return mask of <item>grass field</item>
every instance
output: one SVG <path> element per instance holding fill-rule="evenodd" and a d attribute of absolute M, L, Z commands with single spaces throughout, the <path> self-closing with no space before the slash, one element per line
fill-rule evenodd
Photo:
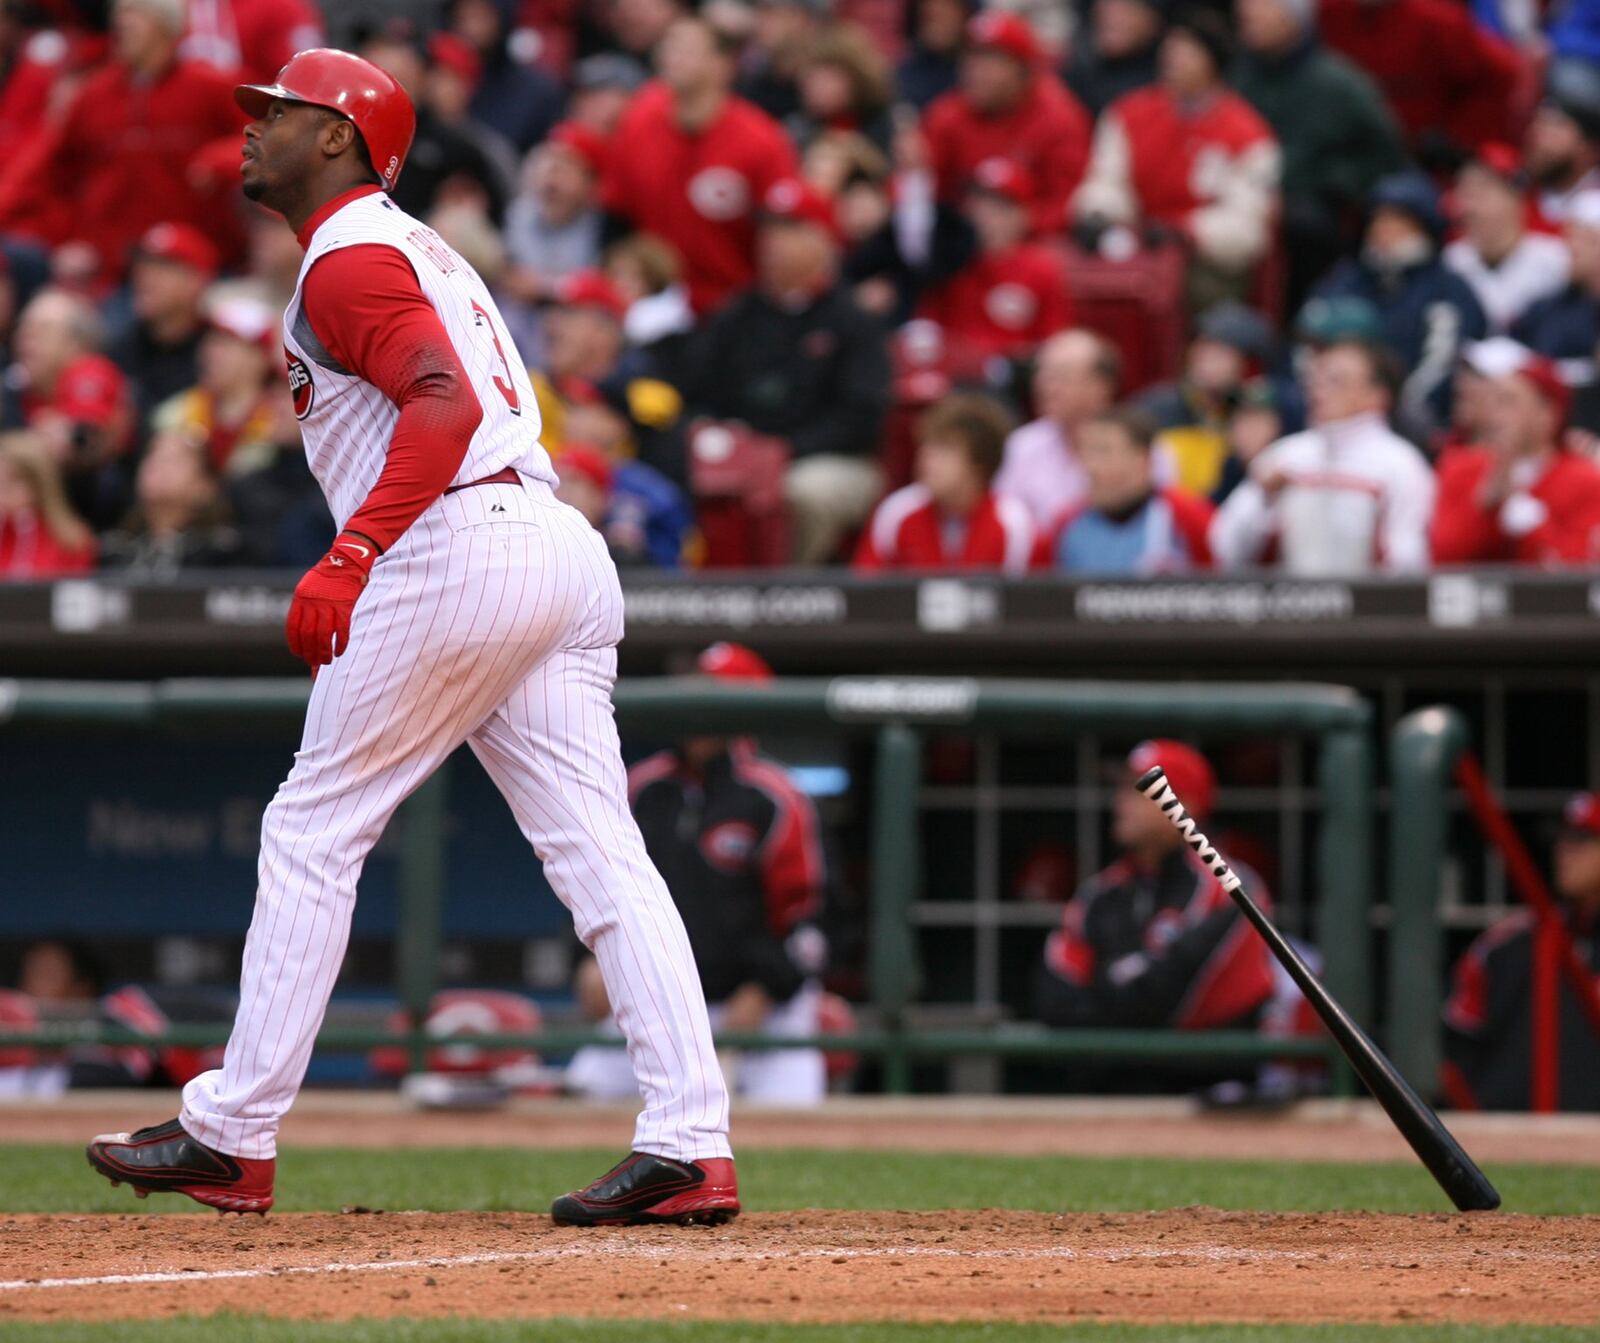
<path fill-rule="evenodd" d="M 847 1150 L 755 1149 L 742 1154 L 739 1171 L 748 1211 L 772 1214 L 801 1209 L 904 1210 L 1006 1209 L 1021 1212 L 1105 1214 L 1201 1206 L 1250 1212 L 1447 1213 L 1449 1205 L 1427 1174 L 1414 1164 L 955 1155 Z M 865 1323 L 835 1324 L 657 1319 L 265 1318 L 253 1310 L 278 1310 L 278 1289 L 261 1280 L 255 1296 L 208 1306 L 203 1318 L 19 1320 L 0 1313 L 0 1343 L 485 1343 L 909 1343 L 1406 1343 L 1600 1343 L 1600 1326 L 1474 1325 L 1029 1323 L 1026 1318 L 994 1323 Z M 335 1212 L 350 1205 L 391 1211 L 542 1213 L 552 1196 L 591 1178 L 615 1158 L 612 1148 L 553 1150 L 485 1148 L 366 1149 L 314 1148 L 287 1151 L 279 1160 L 277 1213 Z M 0 1145 L 0 1214 L 194 1214 L 208 1230 L 220 1220 L 186 1200 L 161 1196 L 141 1202 L 90 1173 L 79 1145 L 32 1144 Z M 1497 1164 L 1489 1168 L 1510 1212 L 1546 1216 L 1600 1214 L 1600 1173 L 1591 1167 Z M 28 1225 L 0 1223 L 0 1278 L 16 1278 L 4 1261 Z M 219 1222 L 293 1236 L 295 1221 L 250 1218 Z M 528 1266 L 524 1281 L 537 1295 L 548 1268 Z M 91 1250 L 89 1263 L 45 1271 L 103 1273 Z M 686 1262 L 675 1270 L 688 1288 L 699 1270 Z M 384 1218 L 337 1219 L 375 1229 Z M 1166 1317 L 1185 1314 L 1179 1290 Z M 164 1238 L 154 1229 L 144 1235 L 157 1249 Z"/>
<path fill-rule="evenodd" d="M 745 1207 L 754 1212 L 802 1208 L 873 1209 L 995 1208 L 1074 1212 L 1127 1211 L 1204 1205 L 1228 1210 L 1446 1212 L 1450 1205 L 1429 1175 L 1414 1163 L 1366 1165 L 1297 1162 L 949 1155 L 799 1150 L 750 1150 L 739 1161 Z M 277 1211 L 333 1211 L 350 1204 L 393 1210 L 544 1210 L 553 1196 L 585 1183 L 610 1165 L 618 1154 L 611 1148 L 550 1151 L 451 1148 L 392 1151 L 333 1149 L 289 1151 L 279 1159 Z M 187 1200 L 160 1197 L 141 1202 L 89 1172 L 80 1146 L 37 1145 L 0 1146 L 0 1212 L 201 1212 Z M 1591 1168 L 1500 1164 L 1489 1170 L 1510 1211 L 1547 1215 L 1600 1214 L 1600 1174 Z"/>

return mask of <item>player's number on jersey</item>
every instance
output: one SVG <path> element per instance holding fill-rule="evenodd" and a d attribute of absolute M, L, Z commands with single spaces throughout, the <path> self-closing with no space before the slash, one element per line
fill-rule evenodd
<path fill-rule="evenodd" d="M 492 380 L 512 413 L 520 416 L 520 398 L 511 376 L 511 371 L 498 334 L 489 313 L 474 300 L 472 306 L 477 324 L 487 329 L 505 377 L 494 376 Z"/>

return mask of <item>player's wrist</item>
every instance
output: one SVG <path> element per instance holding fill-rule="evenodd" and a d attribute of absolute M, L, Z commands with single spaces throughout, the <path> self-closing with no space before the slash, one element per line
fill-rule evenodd
<path fill-rule="evenodd" d="M 328 553 L 329 561 L 336 561 L 340 568 L 347 566 L 357 569 L 364 576 L 369 572 L 375 560 L 382 553 L 382 547 L 372 538 L 361 532 L 345 529 L 338 534 Z"/>

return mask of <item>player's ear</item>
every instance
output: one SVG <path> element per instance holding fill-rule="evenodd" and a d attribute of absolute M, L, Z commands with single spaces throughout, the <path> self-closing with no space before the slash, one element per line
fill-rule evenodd
<path fill-rule="evenodd" d="M 357 132 L 353 123 L 343 117 L 331 116 L 325 126 L 322 137 L 322 149 L 326 158 L 335 158 L 346 152 L 359 152 L 357 146 Z"/>

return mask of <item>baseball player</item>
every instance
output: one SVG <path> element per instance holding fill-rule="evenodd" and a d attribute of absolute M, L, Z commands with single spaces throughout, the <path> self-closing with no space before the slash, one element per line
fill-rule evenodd
<path fill-rule="evenodd" d="M 532 390 L 485 284 L 453 250 L 389 199 L 415 131 L 414 108 L 400 84 L 368 62 L 334 49 L 299 52 L 270 86 L 241 85 L 235 96 L 248 114 L 241 171 L 246 196 L 285 215 L 306 249 L 297 287 L 283 320 L 289 379 L 311 466 L 340 528 L 332 549 L 297 585 L 286 624 L 290 648 L 311 665 L 314 681 L 300 752 L 263 819 L 257 906 L 244 952 L 240 1004 L 222 1067 L 187 1084 L 180 1117 L 161 1126 L 94 1139 L 87 1152 L 94 1168 L 137 1192 L 176 1191 L 223 1210 L 264 1212 L 271 1206 L 277 1131 L 300 1086 L 347 943 L 361 865 L 397 806 L 465 741 L 497 784 L 603 970 L 644 1100 L 631 1154 L 592 1185 L 556 1200 L 552 1215 L 562 1224 L 725 1221 L 740 1209 L 728 1136 L 728 1101 L 685 928 L 632 820 L 610 699 L 624 614 L 617 576 L 600 536 L 556 497 Z"/>

